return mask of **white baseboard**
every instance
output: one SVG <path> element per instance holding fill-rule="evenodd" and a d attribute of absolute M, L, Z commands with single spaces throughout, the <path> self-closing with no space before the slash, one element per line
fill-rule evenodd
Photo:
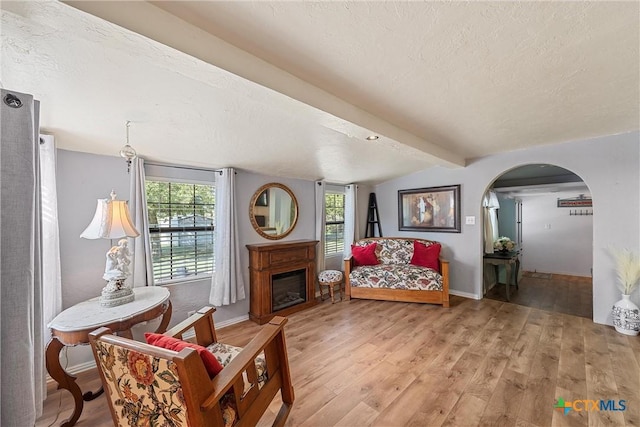
<path fill-rule="evenodd" d="M 215 321 L 215 326 L 216 330 L 219 329 L 236 324 L 249 319 L 249 315 L 244 315 L 238 317 L 219 322 Z M 188 340 L 195 337 L 195 332 L 192 328 L 183 334 L 183 339 Z"/>
<path fill-rule="evenodd" d="M 478 300 L 482 299 L 479 295 L 471 293 L 461 291 L 453 290 L 450 289 L 449 292 L 450 295 L 453 295 L 471 299 Z"/>
<path fill-rule="evenodd" d="M 223 321 L 220 322 L 216 321 L 215 324 L 216 329 L 221 328 L 222 328 L 236 324 L 249 319 L 248 313 L 247 315 L 245 315 L 230 319 Z"/>

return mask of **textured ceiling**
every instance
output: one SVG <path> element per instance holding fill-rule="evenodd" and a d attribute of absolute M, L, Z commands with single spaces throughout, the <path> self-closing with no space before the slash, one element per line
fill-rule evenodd
<path fill-rule="evenodd" d="M 131 143 L 143 156 L 160 161 L 216 167 L 229 165 L 265 174 L 310 179 L 324 178 L 334 182 L 378 182 L 437 165 L 452 167 L 464 165 L 466 159 L 520 148 L 640 129 L 639 2 L 362 2 L 66 2 L 102 18 L 107 22 L 57 2 L 2 2 L 2 59 L 0 77 L 5 88 L 32 93 L 43 102 L 42 125 L 56 135 L 60 148 L 113 155 L 124 142 L 124 122 L 131 119 Z M 382 137 L 376 142 L 364 142 L 364 137 L 374 132 Z"/>
<path fill-rule="evenodd" d="M 639 129 L 639 89 L 639 2 L 345 2 L 332 2 L 158 2 L 159 6 L 196 24 L 213 34 L 426 140 L 443 146 L 468 158 L 536 145 Z"/>

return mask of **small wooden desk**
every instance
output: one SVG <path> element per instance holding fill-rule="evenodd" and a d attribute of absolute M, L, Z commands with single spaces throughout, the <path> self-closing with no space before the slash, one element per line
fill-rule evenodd
<path fill-rule="evenodd" d="M 162 320 L 156 332 L 161 333 L 166 331 L 172 313 L 169 290 L 162 287 L 141 287 L 134 289 L 135 301 L 115 307 L 104 307 L 100 306 L 98 297 L 79 303 L 66 309 L 53 319 L 47 326 L 51 329 L 52 339 L 47 346 L 46 353 L 46 365 L 48 373 L 58 384 L 58 389 L 67 389 L 72 395 L 75 402 L 75 407 L 71 417 L 61 423 L 61 427 L 71 427 L 76 423 L 83 409 L 83 400 L 91 401 L 102 393 L 102 388 L 96 393 L 89 391 L 83 395 L 81 389 L 75 382 L 76 377 L 67 373 L 61 366 L 59 355 L 64 346 L 89 345 L 89 333 L 102 326 L 110 328 L 117 335 L 132 338 L 131 327 L 139 323 L 157 318 L 162 315 Z"/>
<path fill-rule="evenodd" d="M 517 251 L 504 253 L 496 252 L 492 254 L 484 254 L 484 263 L 489 264 L 494 266 L 496 280 L 496 284 L 498 284 L 499 270 L 499 265 L 504 265 L 506 272 L 506 300 L 510 302 L 509 291 L 512 279 L 512 265 L 515 265 L 515 285 L 518 290 L 518 281 L 519 267 L 520 263 Z"/>

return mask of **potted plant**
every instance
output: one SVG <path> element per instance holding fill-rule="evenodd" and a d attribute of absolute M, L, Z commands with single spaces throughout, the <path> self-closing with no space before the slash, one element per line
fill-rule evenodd
<path fill-rule="evenodd" d="M 516 246 L 515 242 L 514 242 L 508 237 L 506 237 L 502 236 L 495 240 L 493 245 L 494 249 L 494 251 L 505 253 L 512 251 Z"/>
<path fill-rule="evenodd" d="M 640 309 L 630 299 L 630 295 L 637 286 L 640 279 L 640 259 L 638 255 L 627 249 L 618 250 L 610 247 L 610 251 L 615 261 L 618 280 L 617 284 L 622 294 L 622 299 L 613 305 L 612 310 L 613 323 L 616 330 L 623 334 L 635 336 L 640 333 Z"/>

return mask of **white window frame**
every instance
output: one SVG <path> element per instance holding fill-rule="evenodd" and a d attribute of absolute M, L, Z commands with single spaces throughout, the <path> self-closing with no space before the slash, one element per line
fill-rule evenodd
<path fill-rule="evenodd" d="M 344 240 L 344 213 L 346 192 L 344 186 L 331 185 L 327 185 L 325 192 L 325 217 L 323 223 L 323 232 L 325 236 L 325 245 L 324 254 L 325 258 L 338 257 L 342 257 L 344 249 L 344 244 L 336 241 L 336 250 L 329 252 L 328 251 L 329 246 L 327 237 L 327 225 L 337 225 L 342 224 L 342 240 Z M 343 217 L 342 221 L 327 221 L 327 213 L 326 197 L 331 194 L 340 194 L 343 198 Z"/>
<path fill-rule="evenodd" d="M 212 187 L 212 191 L 215 191 L 215 171 L 202 169 L 165 165 L 145 164 L 145 171 L 146 175 L 145 184 L 150 181 L 161 182 L 165 182 L 174 184 L 207 185 Z M 162 286 L 186 282 L 193 282 L 202 280 L 211 279 L 215 270 L 215 254 L 214 252 L 211 261 L 211 270 L 204 273 L 198 273 L 182 277 L 174 277 L 163 279 L 156 278 L 154 271 L 154 284 Z M 215 215 L 214 218 L 214 223 L 211 231 L 212 235 L 212 244 L 215 248 Z M 151 237 L 158 232 L 150 225 L 149 232 Z M 147 205 L 151 204 L 147 196 Z M 152 255 L 152 265 L 153 263 L 153 253 Z"/>

